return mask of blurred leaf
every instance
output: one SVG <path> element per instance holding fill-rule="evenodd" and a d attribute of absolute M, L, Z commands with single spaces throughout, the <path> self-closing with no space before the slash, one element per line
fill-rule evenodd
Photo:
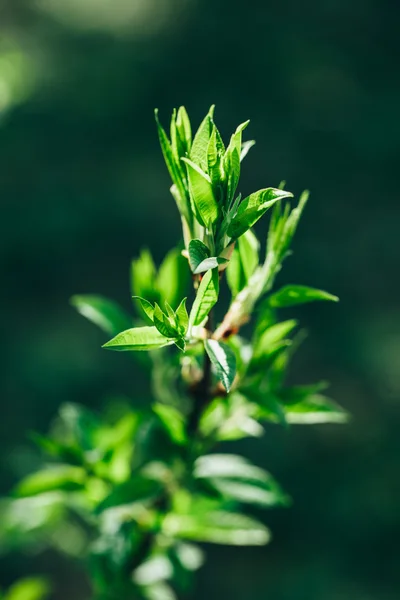
<path fill-rule="evenodd" d="M 270 540 L 270 534 L 264 525 L 252 518 L 236 513 L 213 509 L 207 503 L 203 506 L 194 502 L 189 506 L 190 512 L 186 514 L 177 514 L 171 513 L 166 516 L 163 522 L 163 531 L 168 535 L 203 542 L 231 545 L 264 545 Z"/>
<path fill-rule="evenodd" d="M 191 197 L 196 208 L 196 217 L 202 226 L 208 227 L 212 225 L 217 219 L 219 215 L 219 211 L 218 204 L 214 196 L 213 188 L 209 177 L 197 164 L 186 158 L 182 158 L 186 165 Z"/>
<path fill-rule="evenodd" d="M 154 583 L 170 579 L 173 575 L 173 568 L 170 560 L 164 555 L 157 555 L 151 557 L 141 564 L 133 573 L 133 579 L 138 585 L 147 586 L 154 584 Z"/>
<path fill-rule="evenodd" d="M 247 285 L 250 278 L 259 264 L 259 243 L 254 233 L 249 228 L 238 240 L 233 254 L 227 269 L 227 279 L 233 298 Z"/>
<path fill-rule="evenodd" d="M 285 407 L 286 418 L 289 423 L 298 424 L 339 423 L 346 423 L 349 419 L 349 413 L 343 409 L 332 400 L 322 395 L 317 394 L 311 396 L 299 403 Z"/>
<path fill-rule="evenodd" d="M 178 249 L 172 249 L 167 255 L 161 264 L 158 274 L 156 284 L 162 298 L 175 308 L 181 299 L 186 293 L 187 288 L 190 282 L 190 272 L 187 260 Z"/>
<path fill-rule="evenodd" d="M 228 228 L 227 234 L 233 239 L 237 239 L 255 224 L 265 213 L 269 208 L 279 200 L 292 196 L 292 194 L 278 189 L 271 188 L 267 188 L 254 193 L 243 200 L 240 205 Z"/>
<path fill-rule="evenodd" d="M 5 600 L 44 600 L 49 597 L 51 589 L 49 584 L 46 579 L 33 577 L 20 580 L 9 588 L 5 597 Z"/>
<path fill-rule="evenodd" d="M 195 300 L 190 313 L 189 328 L 190 328 L 194 325 L 200 325 L 205 319 L 218 300 L 219 290 L 219 275 L 217 269 L 213 269 L 205 273 L 198 288 Z"/>
<path fill-rule="evenodd" d="M 194 571 L 199 569 L 204 563 L 205 559 L 204 554 L 201 548 L 193 544 L 185 543 L 186 542 L 181 542 L 176 545 L 175 550 L 178 559 L 183 568 L 189 571 Z"/>
<path fill-rule="evenodd" d="M 164 582 L 159 582 L 147 587 L 142 587 L 142 592 L 147 600 L 178 600 L 174 592 L 171 587 Z"/>
<path fill-rule="evenodd" d="M 200 429 L 203 435 L 213 437 L 219 441 L 227 441 L 241 439 L 245 437 L 259 437 L 263 435 L 264 429 L 253 417 L 257 412 L 257 405 L 250 402 L 241 394 L 234 392 L 226 398 L 217 398 L 212 401 L 203 413 L 200 422 Z"/>
<path fill-rule="evenodd" d="M 275 353 L 286 347 L 287 345 L 286 337 L 290 334 L 297 325 L 297 320 L 288 320 L 273 325 L 267 328 L 256 341 L 254 345 L 253 354 L 251 361 L 252 366 L 255 367 L 265 363 L 269 364 L 271 357 L 274 357 Z"/>
<path fill-rule="evenodd" d="M 185 422 L 182 414 L 174 407 L 159 403 L 153 405 L 153 410 L 159 417 L 170 437 L 174 442 L 181 445 L 186 443 L 187 439 L 185 429 Z"/>
<path fill-rule="evenodd" d="M 226 390 L 229 392 L 236 375 L 236 358 L 234 352 L 227 344 L 211 339 L 207 339 L 205 342 L 205 349 L 215 369 L 217 375 L 219 379 L 223 384 Z"/>
<path fill-rule="evenodd" d="M 72 490 L 81 489 L 84 485 L 86 478 L 86 473 L 84 469 L 68 465 L 57 465 L 35 473 L 28 476 L 19 483 L 15 491 L 16 495 L 20 497 L 26 497 L 40 494 L 47 492 L 58 490 Z"/>
<path fill-rule="evenodd" d="M 285 307 L 317 301 L 327 300 L 337 302 L 339 298 L 327 292 L 306 286 L 296 285 L 287 285 L 276 292 L 269 297 L 269 302 L 272 307 Z"/>
<path fill-rule="evenodd" d="M 155 285 L 156 281 L 156 268 L 152 257 L 150 253 L 147 249 L 143 249 L 139 257 L 131 262 L 131 288 L 132 296 L 147 298 L 152 302 L 159 301 L 159 295 Z"/>
<path fill-rule="evenodd" d="M 137 328 L 133 328 L 120 333 L 108 342 L 102 346 L 103 348 L 120 351 L 128 351 L 132 350 L 137 351 L 153 350 L 173 343 L 173 340 L 168 339 L 158 331 L 156 327 L 141 327 Z"/>
<path fill-rule="evenodd" d="M 79 313 L 95 324 L 109 335 L 115 335 L 119 332 L 132 326 L 132 319 L 118 304 L 101 296 L 93 295 L 76 295 L 71 298 L 71 303 Z"/>

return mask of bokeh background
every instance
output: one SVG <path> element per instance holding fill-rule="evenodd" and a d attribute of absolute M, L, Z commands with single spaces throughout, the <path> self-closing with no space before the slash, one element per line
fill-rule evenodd
<path fill-rule="evenodd" d="M 290 509 L 269 511 L 262 516 L 274 533 L 274 540 L 267 548 L 245 549 L 210 548 L 208 561 L 198 578 L 196 599 L 351 600 L 397 600 L 400 596 L 400 317 L 399 302 L 400 214 L 398 184 L 400 138 L 399 3 L 392 0 L 280 0 L 27 0 L 0 1 L 0 41 L 1 355 L 0 492 L 4 495 L 33 462 L 27 431 L 44 431 L 62 401 L 73 401 L 100 408 L 110 395 L 123 394 L 146 402 L 150 386 L 127 356 L 101 351 L 102 334 L 73 311 L 68 302 L 73 293 L 99 292 L 130 306 L 128 275 L 130 259 L 144 246 L 150 246 L 159 261 L 180 236 L 179 224 L 154 126 L 152 109 L 157 106 L 165 124 L 173 107 L 184 104 L 197 124 L 213 102 L 217 104 L 216 119 L 226 137 L 243 119 L 252 119 L 246 136 L 258 139 L 244 165 L 241 188 L 244 193 L 287 180 L 287 187 L 297 193 L 308 186 L 313 194 L 295 240 L 295 253 L 280 276 L 280 282 L 316 285 L 341 296 L 340 305 L 311 305 L 295 311 L 311 334 L 293 367 L 293 378 L 302 383 L 328 378 L 332 381 L 331 395 L 353 414 L 351 425 L 290 429 L 268 428 L 263 441 L 237 446 L 272 472 L 296 500 Z M 35 557 L 15 553 L 1 557 L 0 585 L 30 573 L 50 572 L 55 580 L 54 599 L 87 598 L 80 573 L 52 552 Z"/>

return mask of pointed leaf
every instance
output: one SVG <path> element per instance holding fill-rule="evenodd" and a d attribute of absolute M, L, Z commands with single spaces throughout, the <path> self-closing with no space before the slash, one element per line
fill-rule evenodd
<path fill-rule="evenodd" d="M 16 495 L 19 497 L 25 497 L 32 496 L 56 490 L 74 490 L 83 488 L 86 478 L 86 471 L 82 468 L 69 465 L 59 465 L 39 471 L 28 476 L 20 482 L 16 489 Z"/>
<path fill-rule="evenodd" d="M 249 196 L 242 201 L 235 216 L 233 218 L 228 228 L 228 235 L 233 239 L 237 239 L 257 222 L 274 203 L 283 198 L 292 197 L 292 193 L 273 188 L 268 188 L 254 193 Z"/>
<path fill-rule="evenodd" d="M 179 329 L 182 333 L 182 335 L 185 335 L 187 331 L 189 323 L 189 318 L 188 313 L 186 308 L 186 304 L 187 298 L 184 298 L 179 305 L 177 309 L 175 314 L 177 318 L 179 327 Z"/>
<path fill-rule="evenodd" d="M 176 120 L 176 125 L 179 135 L 181 139 L 186 141 L 186 146 L 188 151 L 190 151 L 192 138 L 190 119 L 189 118 L 185 107 L 181 106 L 178 110 Z"/>
<path fill-rule="evenodd" d="M 196 217 L 202 226 L 207 227 L 216 221 L 219 215 L 219 209 L 218 204 L 215 198 L 211 181 L 208 175 L 196 164 L 188 159 L 184 158 L 182 159 L 186 164 L 191 197 L 196 208 Z"/>
<path fill-rule="evenodd" d="M 232 349 L 227 344 L 210 339 L 205 341 L 205 349 L 214 367 L 218 377 L 228 392 L 229 392 L 236 374 L 236 358 Z"/>
<path fill-rule="evenodd" d="M 161 297 L 174 307 L 178 304 L 181 298 L 183 297 L 190 282 L 190 272 L 187 260 L 182 254 L 179 249 L 172 249 L 166 256 L 160 266 L 156 280 L 156 285 L 160 293 Z"/>
<path fill-rule="evenodd" d="M 104 297 L 97 295 L 75 295 L 70 299 L 71 305 L 75 307 L 78 312 L 99 327 L 109 335 L 114 335 L 120 331 L 131 326 L 132 320 L 126 312 L 116 303 Z"/>
<path fill-rule="evenodd" d="M 256 143 L 255 140 L 248 140 L 250 141 L 243 142 L 242 145 L 240 156 L 240 161 L 242 162 L 247 155 L 249 151 L 255 144 Z"/>
<path fill-rule="evenodd" d="M 190 159 L 199 166 L 203 171 L 207 171 L 207 150 L 212 128 L 212 119 L 215 107 L 213 105 L 200 125 L 198 130 L 194 138 L 190 154 Z"/>
<path fill-rule="evenodd" d="M 153 322 L 154 310 L 154 306 L 147 300 L 139 296 L 133 296 L 132 298 L 139 301 L 139 303 L 143 311 L 150 321 Z"/>
<path fill-rule="evenodd" d="M 104 345 L 103 348 L 119 351 L 144 351 L 156 349 L 173 343 L 173 339 L 168 339 L 159 332 L 156 327 L 140 327 L 127 330 L 120 333 Z"/>
<path fill-rule="evenodd" d="M 161 334 L 167 338 L 174 338 L 178 337 L 178 332 L 176 328 L 170 321 L 168 318 L 162 311 L 158 304 L 156 302 L 155 306 L 153 318 L 155 326 Z"/>
<path fill-rule="evenodd" d="M 269 297 L 269 302 L 272 307 L 285 307 L 317 301 L 332 301 L 337 302 L 339 298 L 327 292 L 312 287 L 297 285 L 287 285 L 276 292 Z"/>
<path fill-rule="evenodd" d="M 213 270 L 207 271 L 203 277 L 199 287 L 190 313 L 189 326 L 190 330 L 193 326 L 200 325 L 208 315 L 210 311 L 217 302 L 219 293 L 219 275 L 217 269 L 211 269 Z"/>

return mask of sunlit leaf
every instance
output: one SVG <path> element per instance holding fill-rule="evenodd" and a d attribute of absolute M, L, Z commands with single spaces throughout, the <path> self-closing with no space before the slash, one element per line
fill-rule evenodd
<path fill-rule="evenodd" d="M 199 166 L 187 158 L 181 159 L 184 161 L 187 167 L 189 186 L 191 197 L 196 208 L 196 218 L 199 220 L 200 224 L 207 227 L 215 222 L 219 215 L 219 209 L 218 204 L 214 196 L 213 186 L 209 177 Z"/>
<path fill-rule="evenodd" d="M 71 298 L 71 303 L 79 313 L 98 326 L 109 335 L 114 335 L 120 331 L 130 327 L 132 323 L 131 317 L 116 303 L 104 297 L 96 295 L 76 295 Z"/>
<path fill-rule="evenodd" d="M 269 209 L 278 201 L 284 198 L 291 197 L 292 193 L 272 188 L 268 188 L 254 193 L 249 196 L 242 201 L 235 216 L 233 218 L 228 228 L 228 235 L 233 239 L 237 239 L 257 222 L 265 213 Z"/>
<path fill-rule="evenodd" d="M 31 577 L 33 578 L 25 578 L 18 581 L 9 588 L 7 592 L 4 600 L 44 600 L 50 596 L 51 588 L 47 580 L 43 578 Z"/>
<path fill-rule="evenodd" d="M 200 125 L 194 138 L 190 154 L 190 159 L 196 164 L 200 166 L 203 171 L 207 171 L 207 150 L 212 128 L 212 119 L 215 107 L 213 105 Z"/>
<path fill-rule="evenodd" d="M 272 307 L 285 307 L 317 301 L 331 301 L 338 302 L 338 297 L 324 291 L 306 286 L 296 285 L 287 285 L 276 292 L 269 297 L 269 302 Z"/>
<path fill-rule="evenodd" d="M 56 490 L 72 490 L 81 489 L 85 482 L 86 478 L 85 470 L 80 467 L 76 467 L 68 465 L 56 465 L 29 475 L 19 483 L 15 491 L 16 495 L 20 497 L 25 497 L 32 496 Z"/>
<path fill-rule="evenodd" d="M 227 391 L 229 392 L 236 374 L 236 358 L 232 349 L 227 344 L 211 339 L 205 340 L 205 349 L 215 369 L 217 375 Z"/>
<path fill-rule="evenodd" d="M 162 422 L 172 440 L 178 444 L 184 444 L 187 440 L 185 429 L 185 422 L 181 413 L 174 407 L 159 403 L 152 406 L 155 413 L 156 413 Z"/>
<path fill-rule="evenodd" d="M 172 249 L 166 256 L 160 266 L 156 280 L 156 285 L 161 297 L 175 308 L 181 299 L 185 294 L 190 281 L 190 272 L 187 260 L 182 254 L 179 249 Z"/>
<path fill-rule="evenodd" d="M 219 293 L 219 276 L 217 268 L 207 271 L 204 275 L 197 291 L 196 297 L 190 313 L 189 328 L 190 328 L 194 325 L 200 325 L 208 315 L 210 311 L 217 302 Z"/>
<path fill-rule="evenodd" d="M 156 327 L 146 327 L 142 327 L 129 329 L 120 333 L 104 345 L 103 348 L 120 351 L 143 351 L 156 349 L 173 343 L 173 340 L 168 339 L 159 332 Z"/>

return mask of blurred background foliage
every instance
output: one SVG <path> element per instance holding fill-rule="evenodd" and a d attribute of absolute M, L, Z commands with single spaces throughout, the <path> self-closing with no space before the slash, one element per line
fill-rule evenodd
<path fill-rule="evenodd" d="M 340 305 L 311 304 L 295 311 L 312 334 L 294 364 L 293 375 L 302 384 L 327 376 L 332 382 L 331 395 L 354 415 L 350 425 L 285 430 L 271 427 L 261 442 L 237 443 L 257 463 L 268 468 L 295 499 L 294 506 L 262 515 L 276 537 L 267 548 L 210 548 L 208 562 L 199 575 L 196 599 L 241 598 L 287 600 L 397 600 L 400 592 L 398 539 L 400 532 L 400 439 L 398 433 L 400 410 L 399 211 L 397 164 L 400 141 L 399 3 L 389 0 L 264 1 L 214 0 L 1 0 L 0 9 L 0 142 L 2 360 L 0 446 L 0 490 L 4 495 L 19 478 L 36 466 L 36 456 L 27 439 L 27 430 L 44 431 L 62 401 L 80 402 L 95 409 L 122 395 L 140 405 L 150 400 L 149 384 L 129 357 L 102 352 L 103 336 L 68 305 L 72 293 L 103 293 L 130 307 L 128 276 L 130 259 L 148 245 L 159 261 L 180 236 L 180 228 L 153 121 L 154 106 L 166 122 L 173 107 L 183 103 L 198 121 L 212 102 L 217 104 L 217 120 L 226 136 L 238 122 L 251 118 L 248 135 L 258 141 L 243 169 L 242 191 L 277 185 L 284 178 L 295 193 L 308 186 L 313 194 L 295 241 L 294 252 L 278 281 L 316 285 L 341 296 Z M 9 587 L 18 577 L 51 573 L 55 599 L 88 597 L 80 571 L 51 552 L 33 555 L 14 552 L 1 555 L 1 587 Z"/>

